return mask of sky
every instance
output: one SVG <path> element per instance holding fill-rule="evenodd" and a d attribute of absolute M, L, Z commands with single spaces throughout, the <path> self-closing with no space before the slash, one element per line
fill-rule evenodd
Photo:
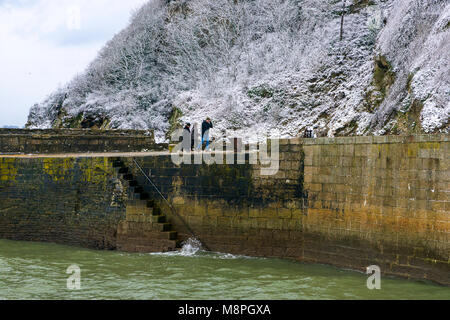
<path fill-rule="evenodd" d="M 0 126 L 13 125 L 21 127 L 27 122 L 28 112 L 32 105 L 41 101 L 59 86 L 63 86 L 76 75 L 82 73 L 106 42 L 127 25 L 132 12 L 148 0 L 0 0 Z"/>

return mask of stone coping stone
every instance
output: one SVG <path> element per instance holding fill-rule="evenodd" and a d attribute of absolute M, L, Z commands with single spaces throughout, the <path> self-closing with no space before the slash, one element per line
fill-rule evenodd
<path fill-rule="evenodd" d="M 102 137 L 109 136 L 148 136 L 152 137 L 154 133 L 153 130 L 103 130 L 81 129 L 0 129 L 0 135 L 29 136 L 59 136 L 57 137 L 65 136 L 98 136 Z"/>
<path fill-rule="evenodd" d="M 425 134 L 421 135 L 401 136 L 364 136 L 342 137 L 328 138 L 306 139 L 302 139 L 302 145 L 318 145 L 341 144 L 381 144 L 404 143 L 410 143 L 433 142 L 446 142 L 450 141 L 450 134 Z"/>

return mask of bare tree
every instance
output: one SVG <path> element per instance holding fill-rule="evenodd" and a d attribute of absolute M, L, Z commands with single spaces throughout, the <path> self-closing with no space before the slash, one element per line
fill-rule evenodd
<path fill-rule="evenodd" d="M 344 40 L 343 39 L 344 25 L 344 21 L 346 10 L 346 0 L 343 0 L 343 8 L 341 18 L 340 36 L 340 41 Z"/>

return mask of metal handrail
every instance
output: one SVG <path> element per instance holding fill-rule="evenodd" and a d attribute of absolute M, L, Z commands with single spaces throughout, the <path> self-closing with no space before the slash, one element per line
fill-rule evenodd
<path fill-rule="evenodd" d="M 177 213 L 175 209 L 161 192 L 159 189 L 145 172 L 136 160 L 137 159 L 133 158 L 134 163 L 141 172 L 145 177 L 151 184 L 155 189 L 161 197 L 167 204 L 172 211 L 180 220 L 193 237 L 199 241 L 206 250 L 210 251 L 210 250 L 200 239 L 181 216 Z"/>

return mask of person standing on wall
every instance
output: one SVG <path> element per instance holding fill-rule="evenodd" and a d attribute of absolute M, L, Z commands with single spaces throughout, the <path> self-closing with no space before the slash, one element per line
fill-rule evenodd
<path fill-rule="evenodd" d="M 191 151 L 194 151 L 196 140 L 196 139 L 198 136 L 198 128 L 197 123 L 194 123 L 191 132 Z"/>
<path fill-rule="evenodd" d="M 314 129 L 306 129 L 303 137 L 306 138 L 316 138 L 316 133 L 315 135 Z"/>
<path fill-rule="evenodd" d="M 191 124 L 189 123 L 187 123 L 183 131 L 183 150 L 186 152 L 191 150 L 191 128 Z"/>
<path fill-rule="evenodd" d="M 198 147 L 197 149 L 200 149 L 201 151 L 204 141 L 206 141 L 206 150 L 209 150 L 209 143 L 210 141 L 209 132 L 213 127 L 213 125 L 211 119 L 208 117 L 202 124 L 202 137 L 201 142 Z"/>

